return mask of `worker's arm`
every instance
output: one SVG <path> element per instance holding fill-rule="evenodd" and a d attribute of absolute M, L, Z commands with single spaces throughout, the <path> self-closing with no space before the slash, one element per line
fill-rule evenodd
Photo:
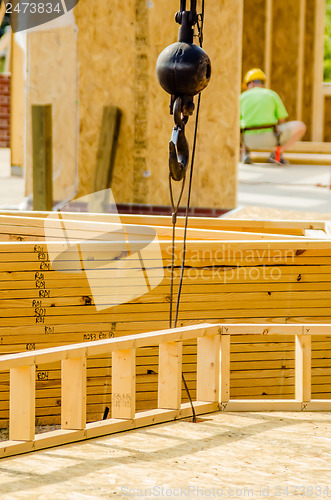
<path fill-rule="evenodd" d="M 278 124 L 280 124 L 285 123 L 285 122 L 288 117 L 289 116 L 285 107 L 281 99 L 278 94 L 274 92 L 273 94 L 275 99 L 275 116 L 277 120 L 278 118 Z"/>

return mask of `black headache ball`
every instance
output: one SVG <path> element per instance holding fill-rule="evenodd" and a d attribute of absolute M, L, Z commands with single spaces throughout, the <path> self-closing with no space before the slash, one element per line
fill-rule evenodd
<path fill-rule="evenodd" d="M 184 95 L 193 96 L 199 93 L 208 85 L 211 75 L 211 63 L 209 58 L 205 51 L 197 45 L 183 42 L 176 42 L 162 51 L 158 58 L 156 65 L 156 73 L 159 83 L 166 92 L 172 95 L 179 96 Z"/>

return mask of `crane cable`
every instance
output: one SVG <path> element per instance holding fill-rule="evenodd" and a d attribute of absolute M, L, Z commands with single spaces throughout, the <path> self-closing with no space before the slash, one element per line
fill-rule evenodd
<path fill-rule="evenodd" d="M 179 284 L 177 295 L 175 314 L 174 325 L 172 325 L 172 317 L 174 285 L 174 272 L 175 250 L 175 240 L 177 216 L 180 203 L 183 195 L 186 177 L 183 178 L 182 185 L 177 204 L 175 207 L 174 203 L 170 176 L 169 178 L 171 200 L 173 209 L 172 220 L 172 241 L 171 264 L 170 300 L 170 307 L 169 328 L 177 328 L 178 319 L 184 274 L 186 254 L 188 222 L 192 188 L 193 174 L 195 158 L 197 139 L 198 126 L 201 100 L 201 91 L 198 96 L 198 97 L 192 152 L 190 167 L 190 174 L 187 199 L 183 240 L 183 254 Z M 204 7 L 205 0 L 202 0 L 202 11 L 198 18 L 198 30 L 199 44 L 202 49 L 203 39 Z M 183 373 L 182 371 L 182 380 L 191 406 L 192 412 L 193 422 L 196 422 L 196 415 L 190 392 Z"/>

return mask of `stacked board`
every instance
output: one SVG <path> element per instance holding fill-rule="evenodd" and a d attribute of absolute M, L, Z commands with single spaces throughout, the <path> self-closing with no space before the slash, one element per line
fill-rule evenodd
<path fill-rule="evenodd" d="M 168 217 L 122 216 L 120 225 L 116 215 L 23 213 L 0 213 L 0 353 L 4 354 L 164 329 L 169 326 L 172 227 Z M 200 219 L 191 219 L 187 237 L 187 250 L 178 326 L 207 322 L 228 323 L 331 323 L 331 245 L 328 226 L 323 222 L 242 221 L 225 219 Z M 280 337 L 233 336 L 231 344 L 231 398 L 294 398 L 294 340 L 289 327 L 289 335 Z M 100 419 L 111 400 L 111 356 L 88 359 L 87 415 L 89 421 Z M 37 424 L 59 423 L 61 406 L 60 385 L 60 365 L 37 366 Z M 158 348 L 145 348 L 137 351 L 137 410 L 157 407 Z M 329 398 L 331 389 L 331 338 L 321 337 L 313 339 L 312 386 L 313 398 Z M 196 364 L 196 345 L 186 343 L 183 348 L 184 370 L 189 387 L 195 398 Z M 183 249 L 183 219 L 179 219 L 174 252 L 174 299 L 177 293 Z M 9 374 L 0 373 L 0 426 L 8 425 Z M 116 239 L 108 236 L 117 232 Z"/>

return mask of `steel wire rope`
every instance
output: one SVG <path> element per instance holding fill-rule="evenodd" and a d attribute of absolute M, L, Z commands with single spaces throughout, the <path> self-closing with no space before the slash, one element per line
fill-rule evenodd
<path fill-rule="evenodd" d="M 186 254 L 187 233 L 189 213 L 191 198 L 193 176 L 197 139 L 198 126 L 201 100 L 201 93 L 199 93 L 198 100 L 195 124 L 194 135 L 190 168 L 190 174 L 187 199 L 183 240 L 183 254 L 179 284 L 177 295 L 175 318 L 173 328 L 177 327 L 181 296 L 184 274 Z M 171 329 L 172 327 L 173 290 L 174 274 L 175 242 L 176 223 L 178 210 L 184 189 L 185 177 L 184 178 L 178 202 L 176 208 L 174 205 L 170 179 L 170 189 L 172 205 L 174 211 L 172 217 L 172 224 L 173 228 L 172 235 L 172 252 L 171 271 L 170 294 L 170 309 L 169 324 Z M 199 44 L 202 49 L 203 41 L 203 32 L 205 0 L 202 0 L 202 11 L 198 18 L 198 30 Z M 182 374 L 182 379 L 190 404 L 192 411 L 193 422 L 196 422 L 196 414 L 190 392 L 183 371 Z"/>

